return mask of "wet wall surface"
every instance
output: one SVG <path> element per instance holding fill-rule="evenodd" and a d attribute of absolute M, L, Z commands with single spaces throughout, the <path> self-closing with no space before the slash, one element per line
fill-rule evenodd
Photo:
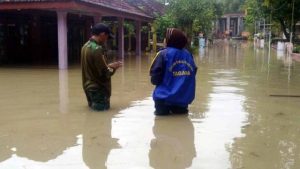
<path fill-rule="evenodd" d="M 124 60 L 124 67 L 118 70 L 112 79 L 113 87 L 110 110 L 105 112 L 94 112 L 88 108 L 81 85 L 81 76 L 80 67 L 72 67 L 67 70 L 62 70 L 43 68 L 19 67 L 0 68 L 0 169 L 46 169 L 50 168 L 61 169 L 101 169 L 105 168 L 120 169 L 128 168 L 181 169 L 187 168 L 204 169 L 300 169 L 300 96 L 300 65 L 282 52 L 267 49 L 257 49 L 250 43 L 230 41 L 228 42 L 217 42 L 214 47 L 201 49 L 194 56 L 198 66 L 196 98 L 190 108 L 189 115 L 158 117 L 153 116 L 154 109 L 151 94 L 154 87 L 150 83 L 148 72 L 152 59 L 152 54 L 146 54 L 141 58 L 136 59 L 135 56 L 127 56 Z"/>

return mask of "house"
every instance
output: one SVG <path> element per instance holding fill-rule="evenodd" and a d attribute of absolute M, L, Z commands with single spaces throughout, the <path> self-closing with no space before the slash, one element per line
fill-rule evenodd
<path fill-rule="evenodd" d="M 295 32 L 295 36 L 297 36 L 297 39 L 300 39 L 300 22 L 299 20 L 296 24 L 296 25 L 295 29 L 296 27 Z"/>
<path fill-rule="evenodd" d="M 118 53 L 118 57 L 124 57 L 124 21 L 129 20 L 135 23 L 135 46 L 137 56 L 141 55 L 141 50 L 142 38 L 141 29 L 144 24 L 146 26 L 154 20 L 155 16 L 162 13 L 164 6 L 154 0 L 5 0 L 0 2 L 0 64 L 26 64 L 30 63 L 45 64 L 58 64 L 60 69 L 66 69 L 69 63 L 80 62 L 80 50 L 82 45 L 87 41 L 90 36 L 90 28 L 95 23 L 104 20 L 108 22 L 117 35 L 115 41 L 117 45 Z"/>
<path fill-rule="evenodd" d="M 243 31 L 244 31 L 244 21 L 245 15 L 242 11 L 241 13 L 229 13 L 225 14 L 220 18 L 216 21 L 215 28 L 215 32 L 218 36 L 219 37 L 226 36 L 237 37 L 241 36 Z"/>

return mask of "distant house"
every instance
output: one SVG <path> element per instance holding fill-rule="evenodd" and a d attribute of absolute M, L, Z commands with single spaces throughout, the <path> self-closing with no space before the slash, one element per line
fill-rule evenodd
<path fill-rule="evenodd" d="M 142 40 L 141 27 L 153 21 L 156 16 L 162 13 L 164 6 L 154 0 L 62 0 L 6 0 L 0 2 L 0 64 L 25 64 L 29 63 L 46 64 L 58 63 L 60 69 L 64 69 L 68 67 L 68 63 L 79 62 L 80 58 L 80 49 L 83 44 L 90 36 L 90 29 L 93 24 L 102 20 L 110 21 L 115 24 L 110 25 L 117 35 L 115 40 L 117 44 L 118 53 L 119 57 L 124 57 L 124 20 L 129 20 L 135 23 L 135 46 L 137 55 L 141 55 L 142 45 Z"/>
<path fill-rule="evenodd" d="M 245 14 L 241 12 L 242 13 L 229 13 L 225 14 L 220 18 L 216 21 L 215 28 L 215 33 L 219 36 L 229 36 L 236 37 L 241 36 L 243 31 L 244 31 L 244 22 Z"/>
<path fill-rule="evenodd" d="M 300 38 L 300 22 L 299 20 L 296 24 L 296 27 L 295 34 L 299 40 Z"/>

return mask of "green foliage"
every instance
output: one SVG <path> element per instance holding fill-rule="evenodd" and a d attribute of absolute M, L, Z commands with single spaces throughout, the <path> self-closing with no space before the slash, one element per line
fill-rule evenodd
<path fill-rule="evenodd" d="M 240 12 L 242 10 L 242 6 L 243 6 L 245 0 L 223 0 L 224 12 L 227 13 L 231 13 Z"/>
<path fill-rule="evenodd" d="M 172 18 L 170 14 L 167 13 L 167 14 L 161 16 L 156 18 L 155 23 L 155 24 L 157 28 L 156 30 L 158 41 L 163 41 L 166 31 L 166 29 L 171 27 L 175 27 L 175 23 L 173 18 Z"/>
<path fill-rule="evenodd" d="M 252 27 L 253 29 L 255 21 L 263 18 L 268 19 L 272 18 L 272 24 L 279 25 L 280 25 L 282 31 L 289 40 L 290 35 L 290 31 L 291 32 L 295 30 L 295 25 L 299 20 L 300 22 L 300 1 L 298 0 L 246 0 L 244 8 L 245 8 L 247 12 L 246 21 L 246 25 L 248 29 Z M 294 3 L 294 19 L 292 22 L 292 13 L 293 1 Z"/>
<path fill-rule="evenodd" d="M 124 23 L 124 27 L 126 31 L 127 31 L 129 36 L 133 35 L 134 33 L 135 27 L 134 29 L 134 24 L 133 23 L 129 21 L 125 21 Z"/>
<path fill-rule="evenodd" d="M 294 0 L 294 20 L 292 21 L 293 0 L 266 0 L 264 1 L 269 1 L 268 5 L 266 7 L 266 11 L 270 13 L 275 21 L 280 23 L 281 27 L 282 25 L 282 30 L 288 39 L 290 38 L 290 32 L 293 31 L 294 33 L 295 29 L 295 26 L 298 20 L 299 22 L 300 20 L 300 1 L 298 0 Z"/>
<path fill-rule="evenodd" d="M 293 49 L 293 52 L 296 53 L 300 53 L 300 45 L 296 45 Z"/>
<path fill-rule="evenodd" d="M 141 32 L 145 33 L 149 33 L 147 32 L 151 31 L 149 27 L 145 25 L 141 27 Z"/>
<path fill-rule="evenodd" d="M 189 31 L 186 33 L 190 34 L 192 30 L 197 31 L 201 31 L 206 32 L 211 30 L 206 28 L 211 28 L 211 24 L 214 19 L 216 18 L 215 11 L 215 7 L 212 1 L 206 0 L 172 0 L 169 5 L 168 12 L 173 16 L 175 21 L 177 25 L 186 31 Z M 199 22 L 194 24 L 194 22 L 198 22 L 197 21 Z"/>
<path fill-rule="evenodd" d="M 203 32 L 208 35 L 212 31 L 213 23 L 217 18 L 217 17 L 221 16 L 223 12 L 221 3 L 217 3 L 216 0 L 170 0 L 167 6 L 166 15 L 156 18 L 157 30 L 158 38 L 161 39 L 165 32 L 166 28 L 171 27 L 176 27 L 181 29 L 188 34 L 189 39 L 193 39 L 193 36 L 197 36 L 199 32 Z"/>
<path fill-rule="evenodd" d="M 246 28 L 249 32 L 254 33 L 254 29 L 255 21 L 256 21 L 264 17 L 264 14 L 262 10 L 262 4 L 256 0 L 246 0 L 245 3 L 244 8 L 246 12 L 245 22 Z"/>

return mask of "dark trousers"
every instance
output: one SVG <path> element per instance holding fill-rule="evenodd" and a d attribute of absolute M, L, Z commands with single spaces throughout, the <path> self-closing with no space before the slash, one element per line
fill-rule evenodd
<path fill-rule="evenodd" d="M 90 90 L 85 90 L 85 92 L 87 99 L 89 107 L 93 109 L 94 110 L 98 111 L 102 111 L 106 110 L 110 108 L 110 98 L 105 95 L 101 90 L 93 89 L 88 89 Z"/>
<path fill-rule="evenodd" d="M 178 114 L 187 114 L 188 112 L 188 106 L 183 106 L 171 105 L 164 102 L 166 101 L 162 100 L 156 100 L 154 101 L 155 103 L 155 115 L 161 115 Z"/>

